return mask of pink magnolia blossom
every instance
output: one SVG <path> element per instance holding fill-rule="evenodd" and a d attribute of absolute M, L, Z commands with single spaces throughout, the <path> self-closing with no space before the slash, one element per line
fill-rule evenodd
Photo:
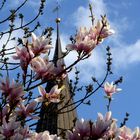
<path fill-rule="evenodd" d="M 105 117 L 102 117 L 104 116 L 100 113 L 98 113 L 98 117 L 96 122 L 94 124 L 93 122 L 92 129 L 92 137 L 97 139 L 98 138 L 102 138 L 109 130 L 113 121 L 111 117 L 111 112 L 110 111 L 106 113 Z"/>
<path fill-rule="evenodd" d="M 126 126 L 123 127 L 119 129 L 119 134 L 117 139 L 120 140 L 131 140 L 131 129 L 126 127 Z"/>
<path fill-rule="evenodd" d="M 0 81 L 0 89 L 5 96 L 7 97 L 9 94 L 12 88 L 12 85 L 11 87 L 10 82 L 8 76 L 4 82 L 4 80 Z"/>
<path fill-rule="evenodd" d="M 7 103 L 2 109 L 2 111 L 0 111 L 0 123 L 2 119 L 2 118 L 7 115 L 10 109 L 9 105 Z"/>
<path fill-rule="evenodd" d="M 130 128 L 129 128 L 125 126 L 121 127 L 122 128 L 117 127 L 116 120 L 111 117 L 111 113 L 109 110 L 104 117 L 103 116 L 101 113 L 98 113 L 98 117 L 96 121 L 94 122 L 90 121 L 86 121 L 82 119 L 79 121 L 77 121 L 75 127 L 74 126 L 73 131 L 68 130 L 67 135 L 67 139 L 70 140 L 87 140 L 91 139 L 96 140 L 106 140 L 110 139 L 115 140 L 139 140 L 140 138 L 140 130 L 138 126 L 133 132 Z"/>
<path fill-rule="evenodd" d="M 16 129 L 14 135 L 10 137 L 10 140 L 28 140 L 28 137 L 29 139 L 32 135 L 31 133 L 30 135 L 29 127 L 24 127 L 26 128 L 20 127 Z"/>
<path fill-rule="evenodd" d="M 31 56 L 28 49 L 25 47 L 21 47 L 23 48 L 16 47 L 16 55 L 13 56 L 13 59 L 18 60 L 19 58 L 20 62 L 20 65 L 23 71 L 26 71 L 28 66 L 31 59 Z"/>
<path fill-rule="evenodd" d="M 137 126 L 132 134 L 132 136 L 133 140 L 136 139 L 140 139 L 140 128 L 138 127 Z"/>
<path fill-rule="evenodd" d="M 32 34 L 32 43 L 33 44 L 29 45 L 29 49 L 32 51 L 35 56 L 36 56 L 42 53 L 46 53 L 49 52 L 49 51 L 51 47 L 50 43 L 50 39 L 47 38 L 46 40 L 45 36 L 39 37 L 37 37 L 33 32 Z"/>
<path fill-rule="evenodd" d="M 14 104 L 19 102 L 23 96 L 24 95 L 24 91 L 22 85 L 18 83 L 15 83 L 13 80 L 11 85 L 10 86 L 10 82 L 8 78 L 6 78 L 6 81 L 1 81 L 0 85 L 0 89 L 5 96 L 6 98 L 9 102 L 9 104 Z"/>
<path fill-rule="evenodd" d="M 19 133 L 15 133 L 14 135 L 10 137 L 10 140 L 24 140 L 25 137 Z"/>
<path fill-rule="evenodd" d="M 23 117 L 23 118 L 30 117 L 34 119 L 39 119 L 39 117 L 35 116 L 32 115 L 32 114 L 34 111 L 36 107 L 37 103 L 36 101 L 32 101 L 32 102 L 26 105 L 26 106 L 22 103 L 21 102 L 18 108 L 20 109 L 17 111 L 17 114 Z"/>
<path fill-rule="evenodd" d="M 78 133 L 74 131 L 72 133 L 69 129 L 67 132 L 66 138 L 67 137 L 68 140 L 82 140 L 82 139 Z"/>
<path fill-rule="evenodd" d="M 50 102 L 56 103 L 60 102 L 60 93 L 63 87 L 59 88 L 58 89 L 58 85 L 55 85 L 55 87 L 54 85 L 48 94 L 42 86 L 39 86 L 38 88 L 39 92 L 41 95 L 42 96 L 36 99 L 35 100 L 39 102 L 47 101 Z"/>
<path fill-rule="evenodd" d="M 109 130 L 107 131 L 105 136 L 103 137 L 107 139 L 116 137 L 118 134 L 118 127 L 116 121 L 117 123 L 117 120 L 113 118 L 112 120 L 114 121 L 112 123 Z"/>
<path fill-rule="evenodd" d="M 16 122 L 15 119 L 16 118 L 12 118 L 8 123 L 6 120 L 6 115 L 3 119 L 3 123 L 1 128 L 0 129 L 0 133 L 7 138 L 8 138 L 14 135 L 15 134 L 15 130 L 19 128 L 20 126 L 20 122 Z"/>
<path fill-rule="evenodd" d="M 96 46 L 97 45 L 103 41 L 103 39 L 115 33 L 114 30 L 110 29 L 110 26 L 105 17 L 104 18 L 103 16 L 102 21 L 98 21 L 96 26 L 93 26 L 88 29 L 86 27 L 82 28 L 81 27 L 77 34 L 75 38 L 75 43 L 73 44 L 69 44 L 66 46 L 67 50 L 72 51 L 70 50 L 75 50 L 79 53 L 83 52 L 83 53 L 87 54 L 91 54 L 90 53 Z"/>
<path fill-rule="evenodd" d="M 82 120 L 77 120 L 76 123 L 74 130 L 76 133 L 80 134 L 81 138 L 82 137 L 85 136 L 83 137 L 89 136 L 90 129 L 90 125 L 89 121 L 85 121 L 84 119 L 80 119 Z"/>
<path fill-rule="evenodd" d="M 116 32 L 112 29 L 110 29 L 110 26 L 106 19 L 104 19 L 101 21 L 98 21 L 96 26 L 95 27 L 92 31 L 91 34 L 93 34 L 95 36 L 94 34 L 96 34 L 97 39 L 98 39 L 100 40 L 96 40 L 98 41 L 97 44 L 102 42 L 104 38 L 106 38 L 111 35 L 115 33 Z M 106 23 L 105 26 L 103 22 L 107 22 Z M 104 20 L 106 21 L 102 21 Z"/>
<path fill-rule="evenodd" d="M 113 94 L 122 90 L 122 89 L 115 87 L 117 86 L 113 84 L 113 83 L 112 81 L 110 85 L 107 81 L 104 85 L 104 90 L 107 96 L 108 97 L 112 97 Z"/>
<path fill-rule="evenodd" d="M 49 62 L 44 59 L 41 57 L 35 57 L 30 63 L 31 65 L 31 69 L 35 72 L 36 72 L 36 74 L 35 78 L 37 79 L 41 78 L 42 79 L 46 79 L 51 78 L 51 75 L 53 75 L 54 67 L 54 66 L 53 62 Z"/>
<path fill-rule="evenodd" d="M 37 57 L 36 57 L 33 59 L 32 60 L 30 63 L 31 65 L 31 69 L 36 73 L 35 78 L 36 79 L 40 79 L 44 80 L 54 78 L 60 78 L 64 79 L 66 76 L 66 72 L 64 70 L 65 67 L 64 66 L 61 61 L 62 60 L 58 60 L 56 66 L 55 66 L 53 62 L 50 62 L 46 59 L 39 56 Z"/>
<path fill-rule="evenodd" d="M 140 138 L 140 129 L 137 127 L 134 132 L 129 128 L 125 127 L 127 126 L 122 126 L 124 127 L 118 129 L 118 134 L 116 138 L 116 140 L 139 140 Z"/>
<path fill-rule="evenodd" d="M 43 131 L 45 132 L 35 133 L 34 131 L 33 135 L 29 138 L 26 140 L 60 140 L 60 137 L 57 137 L 57 135 L 50 135 L 49 131 Z"/>
<path fill-rule="evenodd" d="M 57 75 L 58 80 L 60 78 L 61 79 L 65 79 L 67 75 L 67 73 L 65 70 L 64 72 L 65 66 L 61 59 L 59 59 L 58 61 L 57 59 L 57 63 L 55 67 L 54 66 L 53 74 L 56 78 Z"/>
<path fill-rule="evenodd" d="M 5 117 L 7 116 L 3 117 L 3 123 L 1 127 L 0 128 L 0 139 L 3 138 L 3 139 L 16 140 L 21 140 L 25 139 L 29 137 L 31 137 L 31 135 L 29 131 L 29 127 L 24 127 L 24 129 L 21 125 L 21 122 L 17 121 L 16 122 L 16 117 L 14 116 L 15 117 L 10 117 L 9 121 L 6 121 Z"/>
<path fill-rule="evenodd" d="M 94 139 L 97 140 L 97 139 L 100 140 L 105 140 L 104 138 L 110 129 L 111 127 L 111 123 L 112 125 L 113 121 L 111 117 L 111 112 L 107 112 L 104 118 L 101 113 L 98 113 L 98 116 L 97 121 L 94 122 L 90 121 L 86 121 L 83 119 L 77 121 L 75 127 L 74 126 L 73 131 L 69 131 L 67 132 L 67 136 L 68 140 L 88 140 L 92 138 L 94 140 Z"/>
<path fill-rule="evenodd" d="M 75 42 L 76 40 L 75 44 L 70 44 L 66 46 L 67 50 L 72 51 L 70 50 L 75 50 L 79 53 L 83 52 L 87 54 L 91 52 L 91 50 L 92 50 L 94 49 L 96 45 L 96 41 L 90 38 L 89 35 L 89 34 L 86 28 L 84 26 L 84 29 L 82 28 L 81 27 L 75 38 Z"/>

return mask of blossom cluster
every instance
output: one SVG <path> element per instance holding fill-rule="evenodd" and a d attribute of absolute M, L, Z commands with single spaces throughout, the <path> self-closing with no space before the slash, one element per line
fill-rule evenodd
<path fill-rule="evenodd" d="M 52 135 L 47 131 L 42 132 L 38 133 L 37 133 L 33 131 L 29 130 L 29 127 L 25 127 L 21 126 L 21 122 L 20 121 L 16 121 L 14 117 L 11 117 L 11 118 L 8 123 L 6 121 L 4 117 L 3 121 L 3 125 L 0 128 L 0 139 L 2 140 L 6 139 L 7 140 L 60 140 L 59 136 L 58 138 L 57 135 Z"/>
<path fill-rule="evenodd" d="M 55 135 L 50 134 L 47 130 L 43 132 L 38 133 L 30 130 L 26 123 L 27 118 L 34 119 L 40 119 L 35 113 L 37 107 L 40 102 L 45 103 L 46 107 L 49 103 L 59 103 L 61 99 L 61 91 L 64 87 L 56 84 L 52 88 L 48 93 L 41 84 L 39 86 L 37 85 L 40 95 L 39 97 L 34 97 L 30 101 L 26 94 L 27 90 L 24 89 L 26 85 L 26 78 L 29 66 L 34 74 L 33 78 L 35 81 L 39 80 L 47 82 L 49 80 L 55 80 L 59 81 L 65 78 L 68 70 L 64 65 L 60 59 L 55 63 L 49 60 L 48 56 L 51 48 L 50 39 L 44 36 L 38 37 L 32 32 L 32 41 L 24 40 L 23 41 L 22 47 L 16 47 L 16 55 L 13 56 L 13 59 L 20 61 L 20 66 L 23 72 L 23 84 L 19 83 L 13 80 L 11 84 L 9 77 L 4 80 L 0 81 L 0 90 L 2 101 L 0 104 L 0 139 L 15 140 L 59 140 L 63 139 Z M 125 126 L 118 128 L 116 119 L 113 119 L 111 115 L 111 111 L 106 113 L 105 117 L 100 113 L 98 113 L 97 121 L 86 121 L 83 119 L 76 121 L 75 125 L 72 130 L 68 130 L 66 133 L 67 140 L 136 140 L 140 139 L 140 130 L 138 127 L 133 131 Z M 98 21 L 95 26 L 93 26 L 88 29 L 85 27 L 80 28 L 75 37 L 73 43 L 66 46 L 67 52 L 74 50 L 79 54 L 79 57 L 90 55 L 92 50 L 106 38 L 114 33 L 114 30 L 110 29 L 109 23 L 107 21 L 106 16 L 103 16 L 101 21 Z M 112 82 L 111 84 L 106 81 L 103 87 L 107 98 L 111 101 L 113 94 L 122 90 Z M 79 61 L 73 63 L 71 66 L 73 66 Z M 69 70 L 73 67 L 69 67 L 68 66 Z M 102 87 L 101 85 L 98 87 Z"/>
<path fill-rule="evenodd" d="M 111 116 L 111 112 L 107 112 L 104 118 L 101 113 L 98 113 L 98 116 L 96 121 L 95 122 L 91 121 L 87 121 L 83 119 L 76 121 L 75 127 L 74 127 L 72 131 L 68 131 L 67 134 L 67 136 L 68 140 L 139 140 L 140 138 L 140 128 L 138 127 L 133 131 L 129 128 L 125 126 L 119 127 L 118 128 L 116 119 L 112 118 Z"/>
<path fill-rule="evenodd" d="M 77 34 L 76 34 L 73 44 L 71 44 L 67 45 L 67 50 L 72 51 L 70 50 L 75 50 L 80 54 L 82 53 L 88 55 L 86 54 L 90 54 L 92 50 L 106 38 L 114 33 L 114 30 L 109 28 L 111 27 L 110 26 L 108 22 L 107 21 L 106 16 L 103 16 L 101 21 L 98 21 L 96 25 L 91 27 L 88 29 L 85 27 L 81 27 Z"/>
<path fill-rule="evenodd" d="M 29 44 L 28 40 L 23 40 L 23 46 L 21 47 L 16 47 L 16 55 L 13 56 L 13 59 L 18 60 L 20 60 L 20 65 L 25 75 L 27 72 L 28 67 L 30 64 L 30 68 L 36 73 L 35 75 L 35 79 L 41 79 L 43 80 L 50 79 L 57 76 L 58 75 L 63 78 L 65 78 L 65 73 L 64 73 L 61 75 L 59 75 L 60 72 L 64 70 L 64 66 L 61 62 L 61 60 L 58 60 L 56 66 L 55 66 L 53 62 L 49 62 L 48 56 L 48 52 L 49 54 L 51 48 L 52 48 L 50 44 L 50 40 L 45 38 L 45 36 L 39 37 L 37 37 L 33 32 L 32 35 L 32 42 L 30 43 Z M 43 53 L 43 57 L 42 55 Z"/>
<path fill-rule="evenodd" d="M 39 117 L 32 114 L 34 113 L 37 106 L 38 102 L 46 102 L 47 104 L 51 102 L 55 102 L 55 103 L 60 101 L 60 91 L 63 90 L 56 85 L 51 89 L 49 93 L 46 93 L 45 89 L 41 86 L 39 87 L 39 91 L 42 96 L 35 99 L 27 103 L 26 99 L 25 97 L 26 93 L 24 90 L 22 85 L 18 83 L 13 80 L 11 84 L 10 81 L 7 77 L 6 80 L 4 80 L 0 82 L 0 90 L 3 100 L 3 101 L 0 105 L 1 105 L 0 118 L 0 139 L 18 140 L 22 140 L 27 138 L 29 140 L 40 140 L 44 138 L 42 137 L 48 138 L 48 140 L 57 140 L 56 137 L 56 135 L 49 135 L 49 133 L 50 132 L 46 131 L 42 133 L 35 133 L 30 130 L 28 126 L 26 126 L 25 122 L 27 119 L 28 118 L 35 119 L 39 119 Z"/>
<path fill-rule="evenodd" d="M 54 85 L 51 90 L 47 93 L 43 86 L 38 86 L 38 91 L 39 89 L 40 96 L 31 100 L 30 101 L 28 97 L 27 99 L 28 94 L 26 90 L 25 89 L 25 85 L 16 81 L 13 80 L 11 84 L 10 80 L 8 76 L 4 81 L 4 79 L 0 81 L 0 90 L 2 102 L 0 104 L 0 139 L 19 140 L 27 139 L 31 140 L 34 139 L 38 140 L 46 138 L 49 140 L 54 140 L 60 139 L 54 135 L 50 135 L 48 131 L 47 131 L 40 133 L 36 133 L 31 131 L 27 125 L 26 127 L 26 122 L 27 118 L 34 119 L 39 119 L 39 118 L 36 114 L 35 116 L 35 111 L 37 108 L 39 102 L 43 102 L 47 105 L 52 102 L 56 103 L 60 102 L 60 93 L 63 88 L 63 86 L 61 87 L 57 85 Z M 20 65 L 23 71 L 23 77 L 27 75 L 28 66 L 31 66 L 30 67 L 35 74 L 34 78 L 35 80 L 39 79 L 44 80 L 53 78 L 65 78 L 66 75 L 64 71 L 59 77 L 57 77 L 57 73 L 58 74 L 64 70 L 64 67 L 59 59 L 57 62 L 55 66 L 53 62 L 49 62 L 48 55 L 49 52 L 51 48 L 49 42 L 50 41 L 43 36 L 41 37 L 36 37 L 36 36 L 33 32 L 32 35 L 32 42 L 30 43 L 26 40 L 27 41 L 23 40 L 23 46 L 21 47 L 16 47 L 16 55 L 13 56 L 13 59 L 18 60 L 20 60 Z M 45 57 L 43 56 L 41 55 L 45 55 Z"/>

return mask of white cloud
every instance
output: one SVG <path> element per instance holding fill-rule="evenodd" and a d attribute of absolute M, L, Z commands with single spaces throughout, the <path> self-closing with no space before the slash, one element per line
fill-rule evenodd
<path fill-rule="evenodd" d="M 76 26 L 76 27 L 80 28 L 78 27 L 85 26 L 89 26 L 87 27 L 91 26 L 91 21 L 89 17 L 90 15 L 90 13 L 88 5 L 87 6 L 87 7 L 80 6 L 74 14 L 74 18 L 76 21 L 74 22 Z M 96 19 L 100 19 L 101 15 L 103 15 L 107 13 L 108 12 L 106 6 L 103 1 L 104 0 L 97 0 L 99 1 L 91 0 L 90 1 L 91 5 L 92 3 L 93 8 L 93 12 Z"/>
<path fill-rule="evenodd" d="M 81 61 L 79 65 L 78 65 L 80 72 L 81 78 L 80 80 L 84 83 L 88 83 L 91 77 L 92 76 L 98 78 L 100 78 L 105 74 L 106 70 L 106 60 L 103 53 L 104 52 L 103 49 L 105 48 L 101 48 L 100 46 L 96 48 L 92 53 L 92 54 L 87 60 Z"/>
<path fill-rule="evenodd" d="M 97 1 L 93 0 L 89 0 L 93 7 L 93 12 L 96 18 L 100 18 L 100 16 L 108 13 L 108 11 L 105 4 L 103 0 L 99 0 Z"/>
<path fill-rule="evenodd" d="M 133 44 L 127 44 L 123 41 L 121 39 L 121 33 L 127 29 L 128 27 L 128 22 L 126 17 L 119 19 L 119 25 L 117 20 L 110 21 L 112 27 L 115 28 L 117 34 L 109 39 L 110 43 L 111 41 L 113 45 L 112 51 L 113 57 L 113 64 L 116 70 L 117 69 L 127 68 L 128 65 L 139 62 L 140 60 L 140 54 L 139 56 L 140 48 L 140 40 L 138 40 Z M 104 73 L 103 69 L 105 69 L 106 61 L 105 54 L 106 52 L 104 48 L 103 50 L 103 47 L 98 46 L 93 52 L 92 56 L 88 59 L 80 63 L 78 66 L 81 71 L 81 75 L 84 75 L 84 77 L 90 78 L 90 75 L 93 74 L 98 77 L 102 77 L 103 73 Z M 91 24 L 91 22 L 89 19 L 90 12 L 89 11 L 88 5 L 85 7 L 81 6 L 73 13 L 75 21 L 72 22 L 75 23 L 76 27 L 84 26 L 88 26 L 88 28 Z M 100 18 L 100 15 L 102 15 L 109 12 L 109 8 L 108 10 L 107 7 L 104 2 L 104 0 L 100 0 L 94 1 L 95 0 L 90 0 L 91 3 L 93 3 L 93 7 L 94 13 L 96 16 L 96 18 Z M 61 34 L 61 42 L 63 49 L 63 51 L 65 51 L 65 47 L 69 42 L 69 35 L 65 34 Z M 66 60 L 65 60 L 68 66 L 70 64 L 75 60 L 76 54 L 75 52 L 71 52 L 66 58 Z M 53 46 L 55 47 L 56 32 L 53 35 Z M 30 1 L 34 3 L 34 4 L 38 4 L 36 3 L 40 0 Z M 53 53 L 51 53 L 51 58 L 53 55 Z M 109 43 L 108 41 L 108 45 L 110 45 Z"/>
<path fill-rule="evenodd" d="M 114 65 L 117 69 L 122 68 L 127 68 L 131 64 L 140 62 L 140 39 L 138 40 L 133 44 L 127 45 L 128 44 L 123 44 L 119 47 L 115 48 L 112 49 L 113 56 L 114 62 L 113 60 L 114 64 L 113 62 Z"/>
<path fill-rule="evenodd" d="M 128 21 L 126 17 L 122 17 L 124 18 L 113 20 L 113 21 L 109 19 L 109 22 L 113 28 L 116 32 L 116 35 L 106 40 L 110 40 L 106 42 L 113 44 L 112 52 L 113 56 L 113 64 L 117 70 L 124 68 L 128 68 L 128 65 L 139 62 L 140 60 L 140 54 L 139 56 L 140 48 L 140 39 L 138 40 L 133 44 L 128 44 L 124 42 L 121 38 L 122 38 L 122 34 L 127 30 L 129 26 Z M 99 74 L 102 78 L 102 68 L 104 68 L 104 62 L 105 58 L 104 54 L 107 52 L 101 50 L 97 50 L 97 48 L 95 48 L 95 50 L 93 54 L 92 59 L 90 59 L 86 61 L 81 65 L 83 68 L 84 69 L 85 67 L 87 72 L 88 70 L 88 73 L 83 70 L 82 73 L 87 75 L 91 73 L 93 70 L 94 68 L 95 73 L 98 77 Z M 76 27 L 80 28 L 78 27 L 84 26 L 89 27 L 91 24 L 89 17 L 90 14 L 88 6 L 86 7 L 80 6 L 74 14 L 74 18 L 76 18 L 74 24 L 75 22 Z M 98 0 L 96 1 L 90 0 L 90 2 L 93 2 L 93 7 L 94 13 L 99 20 L 100 15 L 102 15 L 106 14 L 110 12 L 106 5 L 105 4 L 104 0 Z M 106 44 L 109 45 L 111 44 Z"/>
<path fill-rule="evenodd" d="M 106 63 L 105 54 L 103 53 L 106 53 L 104 48 L 102 47 L 104 46 L 98 46 L 93 52 L 91 56 L 87 59 L 83 61 L 80 62 L 77 66 L 80 71 L 81 81 L 87 82 L 91 77 L 91 75 L 101 78 L 105 71 L 102 70 L 105 69 Z M 91 23 L 88 17 L 90 15 L 88 7 L 82 7 L 80 6 L 76 12 L 74 14 L 74 18 L 76 21 L 76 22 L 74 21 L 74 22 L 77 27 L 84 26 L 90 26 L 91 24 Z M 100 19 L 100 15 L 103 15 L 107 11 L 104 4 L 102 0 L 99 0 L 99 2 L 95 2 L 94 4 L 94 8 L 95 12 L 94 12 L 98 19 L 99 17 Z M 65 61 L 67 66 L 68 66 L 74 62 L 76 60 L 77 54 L 75 51 L 73 51 L 66 56 Z M 62 50 L 65 51 L 65 48 L 68 43 L 70 43 L 69 39 L 69 35 L 65 34 L 62 34 L 60 35 L 61 39 Z M 52 40 L 53 44 L 51 44 L 55 47 L 56 36 L 56 32 L 54 32 L 52 38 L 54 39 Z M 72 73 L 71 72 L 70 77 L 73 77 L 74 75 L 74 73 Z M 53 54 L 53 50 L 52 49 L 51 57 L 52 59 Z M 83 75 L 85 76 L 82 76 Z"/>
<path fill-rule="evenodd" d="M 125 17 L 121 19 L 119 19 L 119 25 L 117 20 L 109 21 L 110 22 L 112 27 L 115 28 L 117 34 L 109 39 L 113 44 L 112 52 L 113 56 L 113 64 L 117 70 L 118 69 L 127 68 L 128 64 L 136 63 L 140 61 L 140 56 L 138 52 L 140 52 L 140 40 L 136 41 L 135 43 L 130 45 L 128 44 L 127 44 L 120 39 L 121 37 L 121 33 L 127 29 L 128 27 L 127 22 L 128 24 L 127 18 Z M 92 56 L 88 59 L 82 62 L 78 65 L 79 69 L 81 69 L 81 75 L 86 75 L 83 77 L 87 77 L 88 80 L 89 76 L 90 78 L 91 72 L 97 76 L 98 77 L 102 77 L 103 71 L 103 70 L 105 67 L 106 60 L 105 57 L 105 53 L 106 53 L 102 46 L 98 46 L 93 52 Z M 73 13 L 75 21 L 72 22 L 75 23 L 76 27 L 85 26 L 89 27 L 90 25 L 91 27 L 91 21 L 89 20 L 89 16 L 90 14 L 88 5 L 85 7 L 81 6 Z M 100 15 L 103 15 L 109 12 L 110 12 L 106 5 L 105 6 L 104 0 L 100 0 L 96 1 L 92 0 L 89 0 L 90 3 L 92 3 L 93 7 L 94 14 L 98 20 L 100 17 Z M 62 50 L 65 51 L 65 47 L 69 42 L 69 35 L 65 34 L 61 34 L 61 38 Z M 70 64 L 75 60 L 76 54 L 75 52 L 71 52 L 66 58 L 66 60 L 65 60 L 68 66 Z M 30 0 L 30 4 L 34 5 L 38 4 L 39 0 L 34 0 L 36 1 Z M 53 45 L 55 48 L 56 33 L 53 33 Z M 53 52 L 52 50 L 51 57 L 53 56 Z M 85 70 L 86 68 L 86 72 Z"/>

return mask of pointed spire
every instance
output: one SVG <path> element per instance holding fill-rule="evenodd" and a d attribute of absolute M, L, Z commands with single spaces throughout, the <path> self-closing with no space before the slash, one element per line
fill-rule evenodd
<path fill-rule="evenodd" d="M 59 25 L 61 21 L 61 19 L 60 18 L 56 18 L 57 28 L 57 39 L 59 36 Z"/>
<path fill-rule="evenodd" d="M 55 49 L 54 54 L 53 61 L 55 64 L 56 65 L 57 64 L 57 60 L 62 58 L 63 56 L 61 45 L 60 37 L 59 34 L 60 34 L 59 30 L 59 26 L 61 19 L 60 18 L 56 18 L 57 28 L 57 35 Z"/>
<path fill-rule="evenodd" d="M 43 102 L 42 104 L 40 112 L 40 119 L 38 122 L 36 130 L 37 132 L 41 132 L 47 130 L 52 134 L 57 134 L 63 136 L 64 131 L 67 130 L 72 129 L 74 122 L 74 121 L 77 116 L 77 114 L 75 110 L 69 112 L 70 109 L 71 111 L 74 107 L 74 105 L 66 107 L 62 111 L 67 112 L 58 114 L 57 113 L 58 110 L 63 108 L 66 104 L 68 105 L 73 103 L 73 99 L 70 92 L 69 81 L 67 76 L 64 80 L 57 82 L 58 86 L 59 84 L 63 84 L 65 87 L 61 92 L 61 94 L 64 98 L 62 102 L 58 104 L 52 103 L 50 103 L 47 107 Z M 55 48 L 53 60 L 53 61 L 56 67 L 57 65 L 58 58 L 60 62 L 61 60 L 61 64 L 64 65 L 65 65 L 63 57 L 63 53 L 61 47 L 61 42 L 59 34 L 60 34 L 59 32 L 60 18 L 58 18 L 56 19 L 57 29 L 57 35 Z M 56 83 L 56 81 L 54 80 L 52 81 L 48 81 L 45 89 L 48 93 L 51 89 Z"/>

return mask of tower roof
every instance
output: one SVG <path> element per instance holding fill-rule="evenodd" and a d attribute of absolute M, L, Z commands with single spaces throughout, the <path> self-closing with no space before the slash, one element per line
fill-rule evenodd
<path fill-rule="evenodd" d="M 64 85 L 65 88 L 61 91 L 61 94 L 64 98 L 62 102 L 58 104 L 54 103 L 50 103 L 47 107 L 46 105 L 42 103 L 42 105 L 40 113 L 40 119 L 38 122 L 37 126 L 36 131 L 39 132 L 43 131 L 48 130 L 53 134 L 58 133 L 56 134 L 61 134 L 62 131 L 63 133 L 63 130 L 70 129 L 73 127 L 73 122 L 75 119 L 77 115 L 75 110 L 68 112 L 75 106 L 69 106 L 63 109 L 62 112 L 66 112 L 67 113 L 56 114 L 56 111 L 62 108 L 67 104 L 68 105 L 73 103 L 73 99 L 70 97 L 72 97 L 70 92 L 69 83 L 68 77 L 67 77 L 63 80 L 59 82 Z M 63 57 L 63 52 L 62 52 L 60 36 L 59 31 L 60 18 L 58 18 L 56 19 L 57 27 L 57 35 L 55 49 L 54 54 L 53 61 L 55 65 L 56 67 L 57 65 L 57 61 L 59 60 L 63 66 L 64 65 L 65 65 Z M 56 80 L 47 82 L 46 89 L 47 92 L 49 92 L 52 87 L 56 84 Z"/>
<path fill-rule="evenodd" d="M 63 55 L 61 45 L 61 43 L 59 31 L 59 26 L 61 19 L 59 18 L 56 19 L 57 29 L 57 35 L 55 49 L 53 59 L 53 61 L 56 65 L 57 61 L 57 60 L 61 59 L 62 63 L 64 63 L 64 60 L 62 59 Z"/>

